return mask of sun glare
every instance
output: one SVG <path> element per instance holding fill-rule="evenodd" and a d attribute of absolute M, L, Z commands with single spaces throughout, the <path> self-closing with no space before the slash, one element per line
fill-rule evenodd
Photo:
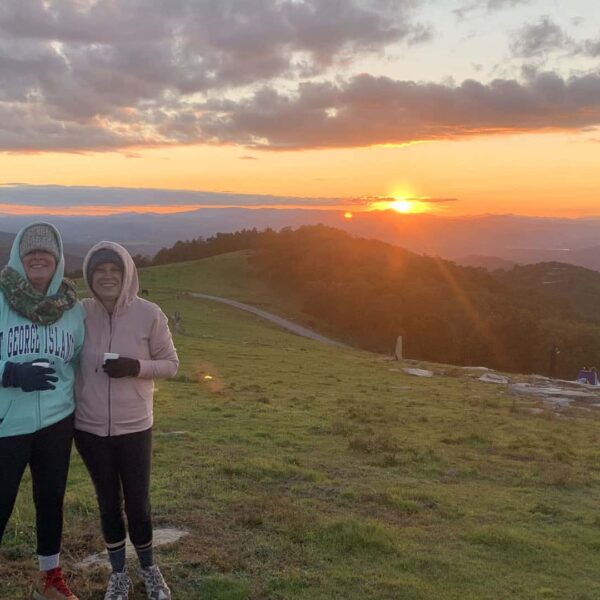
<path fill-rule="evenodd" d="M 381 210 L 385 211 L 390 210 L 403 214 L 411 214 L 429 212 L 431 208 L 426 198 L 416 198 L 401 196 L 392 196 L 394 197 L 381 199 L 370 203 L 369 210 Z"/>
<path fill-rule="evenodd" d="M 409 213 L 414 212 L 415 203 L 409 200 L 403 199 L 399 199 L 389 203 L 389 207 L 394 210 L 401 213 Z"/>

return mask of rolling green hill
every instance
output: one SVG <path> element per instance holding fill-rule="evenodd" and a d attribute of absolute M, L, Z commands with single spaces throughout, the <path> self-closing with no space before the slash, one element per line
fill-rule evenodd
<path fill-rule="evenodd" d="M 327 324 L 303 312 L 301 300 L 294 294 L 275 289 L 261 274 L 253 260 L 253 251 L 238 251 L 198 260 L 151 267 L 140 270 L 140 286 L 148 290 L 151 300 L 155 292 L 168 292 L 176 295 L 188 292 L 199 292 L 224 297 L 253 305 L 276 313 L 281 316 L 309 325 L 319 325 L 319 329 L 326 332 Z"/>
<path fill-rule="evenodd" d="M 600 321 L 595 320 L 594 302 L 600 287 L 600 275 L 584 269 L 556 263 L 516 268 L 512 271 L 491 273 L 481 268 L 466 267 L 435 257 L 419 255 L 379 241 L 355 238 L 339 230 L 322 226 L 311 226 L 293 230 L 249 232 L 218 236 L 214 240 L 181 242 L 162 252 L 162 259 L 214 254 L 249 243 L 253 251 L 216 256 L 211 260 L 162 266 L 162 271 L 148 271 L 148 277 L 165 275 L 171 285 L 183 289 L 201 289 L 205 285 L 226 296 L 249 295 L 245 300 L 263 305 L 284 316 L 291 316 L 342 342 L 367 350 L 392 354 L 398 336 L 402 335 L 405 357 L 464 365 L 482 365 L 505 371 L 546 374 L 550 372 L 550 349 L 558 345 L 560 356 L 552 372 L 564 379 L 573 379 L 583 365 L 600 365 Z"/>
<path fill-rule="evenodd" d="M 252 254 L 250 251 L 238 251 L 198 260 L 151 267 L 140 270 L 140 285 L 150 290 L 189 291 L 194 291 L 223 296 L 242 301 L 272 305 L 275 300 L 272 291 L 265 283 L 261 281 L 256 270 L 249 261 Z"/>
<path fill-rule="evenodd" d="M 285 332 L 253 316 L 228 307 L 179 295 L 181 289 L 194 289 L 275 307 L 286 299 L 275 300 L 253 277 L 247 262 L 229 254 L 202 262 L 152 268 L 141 273 L 142 283 L 167 314 L 180 310 L 186 332 L 175 336 L 182 365 L 174 380 L 157 382 L 153 495 L 155 526 L 180 526 L 191 533 L 177 545 L 156 551 L 177 600 L 365 600 L 478 600 L 597 599 L 600 595 L 600 510 L 600 438 L 597 411 L 575 407 L 555 414 L 534 400 L 526 401 L 508 395 L 507 388 L 479 382 L 459 368 L 437 365 L 435 378 L 413 378 L 402 371 L 402 364 L 368 352 L 323 346 Z M 73 563 L 102 547 L 92 487 L 78 457 L 74 456 L 67 495 L 64 564 L 81 599 L 101 600 L 106 573 L 101 567 L 73 572 Z M 23 487 L 3 545 L 0 571 L 3 599 L 18 599 L 34 567 L 33 513 L 28 482 Z"/>

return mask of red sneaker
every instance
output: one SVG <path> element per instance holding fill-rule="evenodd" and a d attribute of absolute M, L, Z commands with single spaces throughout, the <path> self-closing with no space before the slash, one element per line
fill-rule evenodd
<path fill-rule="evenodd" d="M 32 600 L 78 600 L 78 598 L 73 594 L 64 580 L 61 568 L 57 567 L 48 571 L 39 572 L 31 596 Z"/>

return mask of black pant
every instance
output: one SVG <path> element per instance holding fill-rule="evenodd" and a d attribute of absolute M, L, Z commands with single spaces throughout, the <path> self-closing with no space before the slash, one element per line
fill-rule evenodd
<path fill-rule="evenodd" d="M 36 509 L 37 553 L 42 556 L 51 556 L 60 552 L 63 522 L 63 503 L 68 473 L 73 435 L 73 415 L 31 434 L 6 437 L 0 437 L 0 542 L 13 509 L 22 477 L 27 464 L 30 468 L 33 487 L 33 498 Z"/>
<path fill-rule="evenodd" d="M 103 437 L 77 430 L 75 432 L 75 440 L 76 446 L 89 472 L 95 487 L 101 518 L 102 531 L 106 543 L 113 544 L 125 539 L 125 525 L 123 517 L 123 498 L 124 500 L 130 539 L 136 547 L 149 543 L 152 539 L 151 511 L 149 494 L 152 442 L 152 428 L 145 431 L 117 436 Z"/>

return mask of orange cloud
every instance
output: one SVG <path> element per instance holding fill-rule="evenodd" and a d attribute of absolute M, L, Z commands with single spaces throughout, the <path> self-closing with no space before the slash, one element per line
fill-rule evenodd
<path fill-rule="evenodd" d="M 404 81 L 364 74 L 336 82 L 314 82 L 302 84 L 294 95 L 283 93 L 274 87 L 264 87 L 249 97 L 236 101 L 215 100 L 205 104 L 206 114 L 200 120 L 203 134 L 222 143 L 235 143 L 268 150 L 292 150 L 398 144 L 430 140 L 446 140 L 487 135 L 507 135 L 532 132 L 543 133 L 562 131 L 577 131 L 600 123 L 600 73 L 564 78 L 552 72 L 535 73 L 523 82 L 512 79 L 496 79 L 487 84 L 467 79 L 460 85 Z"/>
<path fill-rule="evenodd" d="M 50 207 L 41 205 L 33 206 L 28 205 L 0 204 L 0 213 L 15 215 L 53 215 L 57 216 L 61 215 L 78 216 L 102 216 L 111 214 L 132 213 L 140 213 L 151 212 L 165 214 L 169 214 L 194 210 L 201 207 L 195 205 L 183 205 L 175 206 L 153 205 L 140 206 L 136 205 L 114 206 L 97 206 L 92 205 L 84 206 L 56 206 Z"/>

